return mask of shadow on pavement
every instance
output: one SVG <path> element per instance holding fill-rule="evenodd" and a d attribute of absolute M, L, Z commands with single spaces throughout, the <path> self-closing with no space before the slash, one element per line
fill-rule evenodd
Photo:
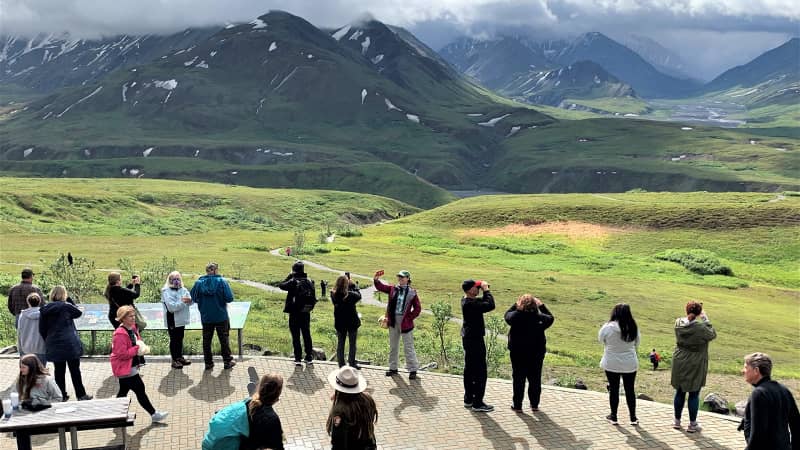
<path fill-rule="evenodd" d="M 657 439 L 640 427 L 636 426 L 632 427 L 630 431 L 627 427 L 608 425 L 614 428 L 620 433 L 626 436 L 626 444 L 631 447 L 644 450 L 654 448 L 669 448 L 669 445 Z"/>
<path fill-rule="evenodd" d="M 197 400 L 208 402 L 212 402 L 224 399 L 232 395 L 235 389 L 231 384 L 231 371 L 222 369 L 217 375 L 213 375 L 213 370 L 205 370 L 200 381 L 196 384 L 190 387 L 187 392 Z"/>
<path fill-rule="evenodd" d="M 111 398 L 116 396 L 117 392 L 119 392 L 119 385 L 117 379 L 112 375 L 104 379 L 99 389 L 96 390 L 94 394 L 95 398 L 100 399 Z"/>
<path fill-rule="evenodd" d="M 587 449 L 593 446 L 591 442 L 583 439 L 577 440 L 574 434 L 568 429 L 559 425 L 555 422 L 544 412 L 538 411 L 532 415 L 522 414 L 517 415 L 527 424 L 531 435 L 535 437 L 537 440 L 546 442 L 551 439 L 556 435 L 559 442 L 564 443 L 569 449 Z M 541 445 L 547 447 L 547 445 L 543 444 Z"/>
<path fill-rule="evenodd" d="M 520 445 L 522 449 L 531 449 L 530 445 L 526 439 L 521 437 L 513 437 L 495 420 L 491 416 L 492 413 L 472 413 L 481 425 L 483 435 L 486 440 L 492 443 L 494 449 L 503 449 L 516 448 L 516 445 Z"/>
<path fill-rule="evenodd" d="M 184 370 L 177 370 L 171 370 L 166 376 L 162 377 L 158 388 L 158 392 L 168 397 L 173 397 L 183 390 L 193 385 L 193 380 L 186 374 Z"/>
<path fill-rule="evenodd" d="M 312 395 L 318 391 L 323 389 L 327 386 L 327 382 L 319 376 L 317 371 L 324 371 L 323 367 L 319 368 L 313 365 L 307 366 L 295 366 L 294 370 L 287 380 L 286 387 L 294 391 L 307 395 Z"/>
<path fill-rule="evenodd" d="M 433 411 L 439 401 L 438 397 L 428 396 L 423 388 L 419 379 L 406 381 L 403 377 L 395 376 L 392 380 L 398 385 L 390 389 L 389 393 L 399 398 L 401 402 L 394 408 L 393 412 L 394 416 L 398 421 L 405 422 L 401 416 L 404 410 L 409 407 L 418 407 L 421 412 L 428 412 Z"/>

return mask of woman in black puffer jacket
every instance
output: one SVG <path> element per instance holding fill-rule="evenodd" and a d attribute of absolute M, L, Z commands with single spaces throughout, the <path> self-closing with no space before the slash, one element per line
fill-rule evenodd
<path fill-rule="evenodd" d="M 93 397 L 87 394 L 83 384 L 80 369 L 80 358 L 83 348 L 74 323 L 74 319 L 82 316 L 82 311 L 75 306 L 73 301 L 69 298 L 65 287 L 60 285 L 53 288 L 50 294 L 50 302 L 40 309 L 39 331 L 45 341 L 46 358 L 55 364 L 55 380 L 62 393 L 65 402 L 68 398 L 65 379 L 68 365 L 73 386 L 78 400 L 89 400 Z"/>
<path fill-rule="evenodd" d="M 361 324 L 356 308 L 356 303 L 360 301 L 362 297 L 358 288 L 348 277 L 343 275 L 338 278 L 334 287 L 330 293 L 331 299 L 334 306 L 334 325 L 337 335 L 337 358 L 339 367 L 344 366 L 344 354 L 345 338 L 349 339 L 350 344 L 348 358 L 348 364 L 352 367 L 360 370 L 360 368 L 356 363 L 356 349 L 357 331 Z"/>
<path fill-rule="evenodd" d="M 522 411 L 522 403 L 526 379 L 528 382 L 528 397 L 533 411 L 538 411 L 541 392 L 541 373 L 546 350 L 546 343 L 545 330 L 552 325 L 554 318 L 541 300 L 529 294 L 523 294 L 517 301 L 505 314 L 505 320 L 510 326 L 508 341 L 508 345 L 512 367 L 513 391 L 513 399 L 512 410 L 518 412 Z"/>

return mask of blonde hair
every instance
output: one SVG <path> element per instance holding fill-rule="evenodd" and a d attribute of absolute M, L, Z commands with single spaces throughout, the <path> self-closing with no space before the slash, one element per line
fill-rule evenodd
<path fill-rule="evenodd" d="M 129 314 L 134 313 L 135 315 L 135 309 L 133 306 L 129 305 L 124 305 L 120 307 L 119 307 L 117 311 L 116 320 L 121 323 L 123 319 Z"/>
<path fill-rule="evenodd" d="M 54 286 L 50 292 L 49 297 L 50 301 L 64 301 L 68 298 L 68 294 L 66 288 L 62 285 Z"/>
<path fill-rule="evenodd" d="M 177 279 L 181 280 L 181 286 L 179 287 L 183 287 L 182 274 L 178 271 L 173 271 L 168 274 L 168 275 L 164 285 L 162 289 L 168 289 L 172 287 L 170 280 L 173 279 L 177 278 Z"/>

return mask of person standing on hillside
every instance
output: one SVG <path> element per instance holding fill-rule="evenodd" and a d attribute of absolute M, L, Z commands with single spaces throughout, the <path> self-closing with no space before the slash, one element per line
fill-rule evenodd
<path fill-rule="evenodd" d="M 136 275 L 133 276 L 131 282 L 125 287 L 122 286 L 121 277 L 120 273 L 112 272 L 107 276 L 108 284 L 105 290 L 104 295 L 109 303 L 109 309 L 108 318 L 114 329 L 118 328 L 121 324 L 116 319 L 118 307 L 127 305 L 134 306 L 134 300 L 140 296 L 140 278 Z"/>
<path fill-rule="evenodd" d="M 309 279 L 304 270 L 304 263 L 298 260 L 293 264 L 291 273 L 279 285 L 280 289 L 287 291 L 284 312 L 289 314 L 289 327 L 292 339 L 295 366 L 301 366 L 302 349 L 300 340 L 302 335 L 305 353 L 305 362 L 309 365 L 313 364 L 313 344 L 310 329 L 310 313 L 313 309 L 317 301 L 316 292 L 313 281 Z"/>
<path fill-rule="evenodd" d="M 389 377 L 398 374 L 399 358 L 399 342 L 402 336 L 405 359 L 410 381 L 416 379 L 419 366 L 415 350 L 413 332 L 415 319 L 421 312 L 421 303 L 416 290 L 410 286 L 411 282 L 410 272 L 403 270 L 397 273 L 397 285 L 391 286 L 381 281 L 380 277 L 385 273 L 381 269 L 374 274 L 373 283 L 377 291 L 388 294 L 388 300 L 385 315 L 383 319 L 389 330 L 390 353 L 389 358 L 389 370 L 384 374 Z"/>
<path fill-rule="evenodd" d="M 659 363 L 661 359 L 660 355 L 657 352 L 655 348 L 654 348 L 649 355 L 649 358 L 653 366 L 653 370 L 656 371 L 658 368 Z"/>
<path fill-rule="evenodd" d="M 681 416 L 686 396 L 688 392 L 688 406 L 690 423 L 685 431 L 692 433 L 700 431 L 702 427 L 696 421 L 699 405 L 699 397 L 700 389 L 705 385 L 708 367 L 708 350 L 709 342 L 716 338 L 716 333 L 700 302 L 691 301 L 686 304 L 685 309 L 687 316 L 676 319 L 674 328 L 677 342 L 672 361 L 671 384 L 676 390 L 674 400 L 674 429 L 681 429 Z"/>
<path fill-rule="evenodd" d="M 37 293 L 40 299 L 46 298 L 39 287 L 33 284 L 34 272 L 29 268 L 24 268 L 21 272 L 21 282 L 15 285 L 9 290 L 8 297 L 8 309 L 15 318 L 14 327 L 17 328 L 21 311 L 29 307 L 25 301 L 30 293 Z"/>
<path fill-rule="evenodd" d="M 484 314 L 495 309 L 495 302 L 488 283 L 489 282 L 470 280 L 462 281 L 462 289 L 465 294 L 461 301 L 463 323 L 461 332 L 465 361 L 463 379 L 465 392 L 464 401 L 464 406 L 476 412 L 492 412 L 494 407 L 483 402 L 488 375 L 486 355 Z M 477 298 L 478 293 L 483 290 L 482 298 Z"/>
<path fill-rule="evenodd" d="M 624 386 L 626 401 L 629 412 L 630 424 L 636 426 L 638 422 L 636 411 L 635 379 L 639 364 L 637 350 L 640 340 L 640 334 L 629 305 L 621 303 L 613 307 L 609 321 L 602 326 L 598 334 L 598 339 L 604 346 L 604 352 L 600 365 L 604 369 L 608 381 L 609 391 L 610 413 L 606 418 L 612 425 L 618 425 L 617 414 L 619 402 L 619 386 L 621 377 Z"/>
<path fill-rule="evenodd" d="M 205 370 L 211 370 L 214 366 L 211 344 L 215 330 L 220 343 L 224 369 L 232 369 L 236 364 L 231 354 L 229 338 L 230 330 L 230 323 L 227 304 L 233 302 L 234 298 L 233 293 L 227 281 L 218 273 L 219 267 L 217 263 L 211 261 L 206 267 L 206 275 L 200 277 L 194 284 L 190 292 L 191 299 L 197 304 L 201 315 L 202 331 L 202 344 L 205 366 Z"/>
<path fill-rule="evenodd" d="M 361 301 L 361 294 L 356 285 L 348 276 L 344 275 L 337 278 L 334 288 L 330 293 L 330 297 L 334 307 L 334 325 L 337 335 L 337 361 L 340 368 L 345 365 L 344 353 L 345 339 L 349 339 L 350 344 L 347 362 L 353 368 L 360 370 L 360 368 L 356 362 L 356 345 L 358 329 L 361 323 L 356 307 L 357 302 Z"/>
<path fill-rule="evenodd" d="M 754 386 L 746 407 L 744 416 L 738 430 L 743 430 L 748 450 L 766 449 L 787 450 L 800 448 L 800 414 L 796 403 L 791 393 L 786 387 L 771 379 L 772 361 L 768 354 L 761 353 L 755 353 L 745 356 L 742 373 L 746 382 Z"/>
<path fill-rule="evenodd" d="M 541 300 L 529 294 L 523 294 L 509 309 L 505 314 L 504 319 L 510 326 L 508 337 L 508 346 L 512 368 L 513 390 L 513 401 L 511 409 L 517 412 L 522 411 L 522 402 L 524 394 L 525 382 L 528 381 L 528 397 L 533 412 L 538 411 L 541 393 L 541 377 L 543 362 L 546 352 L 546 343 L 545 330 L 553 324 L 554 320 L 553 316 Z"/>

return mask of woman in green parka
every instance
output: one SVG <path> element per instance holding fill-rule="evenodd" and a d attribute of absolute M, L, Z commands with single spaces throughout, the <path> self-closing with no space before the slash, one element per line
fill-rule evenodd
<path fill-rule="evenodd" d="M 678 318 L 675 322 L 676 348 L 673 355 L 671 378 L 671 384 L 676 390 L 674 398 L 674 419 L 673 428 L 681 429 L 681 417 L 684 404 L 688 392 L 688 406 L 690 422 L 686 431 L 691 433 L 701 431 L 701 427 L 697 422 L 697 415 L 699 408 L 699 391 L 705 385 L 708 368 L 708 346 L 710 341 L 716 338 L 716 332 L 704 311 L 701 303 L 691 301 L 686 304 L 686 317 Z"/>

